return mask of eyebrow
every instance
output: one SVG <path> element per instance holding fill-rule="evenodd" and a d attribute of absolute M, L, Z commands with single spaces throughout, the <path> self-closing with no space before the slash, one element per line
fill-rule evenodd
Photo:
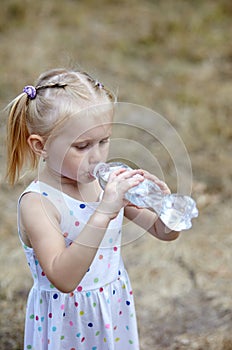
<path fill-rule="evenodd" d="M 76 144 L 92 142 L 92 141 L 96 139 L 91 138 L 87 138 L 85 139 L 78 139 L 78 140 L 73 142 L 72 144 L 74 145 Z M 110 138 L 111 134 L 109 134 L 106 136 L 99 139 L 102 140 Z"/>

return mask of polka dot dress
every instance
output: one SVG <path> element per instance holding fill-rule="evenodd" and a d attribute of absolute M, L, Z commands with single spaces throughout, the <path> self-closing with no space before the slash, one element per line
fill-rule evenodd
<path fill-rule="evenodd" d="M 29 266 L 34 280 L 34 284 L 29 294 L 27 305 L 26 314 L 24 345 L 24 350 L 32 349 L 37 350 L 139 350 L 136 318 L 132 291 L 129 279 L 123 264 L 120 252 L 121 231 L 123 216 L 122 210 L 117 218 L 112 220 L 91 265 L 80 283 L 72 293 L 62 293 L 53 286 L 47 278 L 38 261 L 32 248 L 28 247 L 22 242 Z M 37 192 L 51 201 L 59 211 L 61 216 L 61 231 L 66 243 L 67 248 L 79 234 L 99 203 L 83 203 L 41 182 L 34 182 L 23 192 Z M 21 235 L 19 229 L 19 234 L 21 242 Z"/>

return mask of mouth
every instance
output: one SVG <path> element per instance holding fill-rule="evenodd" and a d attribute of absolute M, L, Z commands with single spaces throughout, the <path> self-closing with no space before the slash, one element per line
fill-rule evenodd
<path fill-rule="evenodd" d="M 90 167 L 89 174 L 90 177 L 95 179 L 97 177 L 95 176 L 94 175 L 94 171 L 97 164 L 94 164 L 94 165 Z"/>
<path fill-rule="evenodd" d="M 90 172 L 89 171 L 88 176 L 89 178 L 93 180 L 95 180 L 96 179 L 94 175 Z"/>

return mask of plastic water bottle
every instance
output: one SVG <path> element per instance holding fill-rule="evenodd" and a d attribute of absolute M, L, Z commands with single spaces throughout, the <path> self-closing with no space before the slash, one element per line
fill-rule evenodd
<path fill-rule="evenodd" d="M 162 221 L 169 229 L 177 231 L 186 230 L 192 227 L 191 219 L 198 216 L 198 212 L 195 201 L 190 196 L 175 194 L 163 194 L 159 186 L 152 181 L 145 179 L 143 182 L 127 191 L 124 198 L 133 204 L 139 207 L 148 208 L 156 212 L 156 213 Z M 93 174 L 98 180 L 101 187 L 104 189 L 107 183 L 110 173 L 119 169 L 124 168 L 131 171 L 131 168 L 125 164 L 120 162 L 111 162 L 109 163 L 100 163 L 94 168 Z M 139 174 L 134 176 L 140 176 Z"/>

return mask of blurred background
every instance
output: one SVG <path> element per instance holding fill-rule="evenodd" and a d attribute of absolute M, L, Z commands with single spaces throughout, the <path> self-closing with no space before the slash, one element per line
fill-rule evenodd
<path fill-rule="evenodd" d="M 0 111 L 28 84 L 32 84 L 42 71 L 55 67 L 66 67 L 88 71 L 118 95 L 118 100 L 148 107 L 165 117 L 177 131 L 185 145 L 191 160 L 193 173 L 192 195 L 197 202 L 200 214 L 190 231 L 185 231 L 177 241 L 169 243 L 159 241 L 143 233 L 141 238 L 123 248 L 124 259 L 129 272 L 134 290 L 141 343 L 141 350 L 156 349 L 198 349 L 227 350 L 232 349 L 232 302 L 231 298 L 232 276 L 231 194 L 232 168 L 231 156 L 232 150 L 232 83 L 232 48 L 231 44 L 232 22 L 232 2 L 228 0 L 155 0 L 107 1 L 43 0 L 39 1 L 0 0 Z M 0 224 L 0 307 L 1 311 L 0 328 L 0 349 L 22 349 L 25 306 L 28 292 L 32 282 L 17 235 L 16 222 L 16 206 L 18 196 L 30 178 L 26 176 L 12 189 L 5 183 L 4 176 L 6 159 L 5 155 L 6 115 L 1 111 L 0 198 L 1 219 Z M 156 154 L 162 168 L 168 174 L 168 163 L 162 161 L 162 155 Z M 175 186 L 170 177 L 170 187 Z"/>

